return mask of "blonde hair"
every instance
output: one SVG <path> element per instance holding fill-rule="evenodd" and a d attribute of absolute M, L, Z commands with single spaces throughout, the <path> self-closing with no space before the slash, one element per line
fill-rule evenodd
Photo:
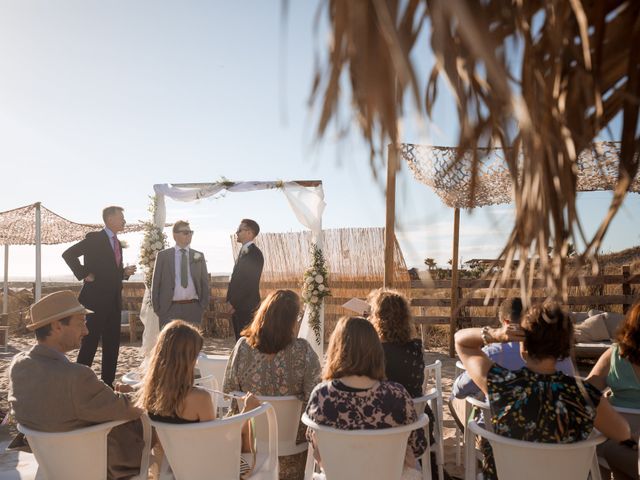
<path fill-rule="evenodd" d="M 154 414 L 165 416 L 178 416 L 184 406 L 184 402 L 193 385 L 195 364 L 198 354 L 203 346 L 203 337 L 195 327 L 181 320 L 173 320 L 163 328 L 152 351 L 149 367 L 144 379 L 144 384 L 137 396 L 137 405 Z"/>
<path fill-rule="evenodd" d="M 323 373 L 323 380 L 330 380 L 352 375 L 366 376 L 376 380 L 385 380 L 385 372 L 384 352 L 378 335 L 371 323 L 362 317 L 342 317 L 338 322 L 330 338 L 327 354 L 327 359 Z"/>
<path fill-rule="evenodd" d="M 415 330 L 407 299 L 399 292 L 395 290 L 381 288 L 371 292 L 368 297 L 368 301 L 371 307 L 370 319 L 378 334 L 382 342 L 405 344 L 415 337 Z"/>

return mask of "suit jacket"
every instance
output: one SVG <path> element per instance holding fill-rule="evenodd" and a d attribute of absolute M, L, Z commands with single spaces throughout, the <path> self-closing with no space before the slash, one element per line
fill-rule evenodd
<path fill-rule="evenodd" d="M 260 279 L 264 263 L 263 255 L 259 248 L 254 244 L 250 244 L 246 253 L 240 255 L 234 267 L 228 288 L 226 300 L 233 306 L 236 311 L 243 313 L 254 311 L 260 302 L 260 293 L 259 289 Z"/>
<path fill-rule="evenodd" d="M 62 355 L 45 346 L 37 344 L 30 351 L 16 354 L 9 368 L 9 387 L 8 398 L 17 421 L 29 428 L 46 432 L 64 432 L 91 425 L 116 420 L 132 420 L 140 417 L 140 411 L 135 408 L 127 396 L 115 393 L 97 377 L 91 368 L 68 360 Z"/>
<path fill-rule="evenodd" d="M 85 281 L 79 296 L 79 301 L 86 307 L 92 310 L 99 309 L 116 301 L 120 309 L 122 304 L 122 282 L 125 277 L 122 260 L 116 265 L 113 248 L 105 230 L 88 233 L 84 239 L 69 248 L 61 255 L 78 280 L 82 280 L 91 273 L 96 277 L 93 282 Z M 84 264 L 80 263 L 79 256 L 84 256 Z"/>
<path fill-rule="evenodd" d="M 29 428 L 45 432 L 65 432 L 92 425 L 117 420 L 134 420 L 140 417 L 140 410 L 134 407 L 132 401 L 125 395 L 115 393 L 95 375 L 91 368 L 68 360 L 64 355 L 38 343 L 30 351 L 17 354 L 10 365 L 8 400 L 17 421 Z M 108 436 L 108 479 L 128 478 L 138 473 L 144 444 L 140 422 L 130 422 L 113 428 Z"/>
<path fill-rule="evenodd" d="M 157 255 L 154 267 L 151 292 L 152 302 L 154 311 L 160 316 L 167 313 L 170 307 L 174 296 L 175 284 L 175 248 L 171 247 L 160 252 Z M 209 306 L 210 293 L 208 272 L 203 254 L 189 247 L 189 267 L 192 280 L 193 281 L 200 305 L 204 311 Z M 194 258 L 197 253 L 200 259 L 196 260 Z"/>

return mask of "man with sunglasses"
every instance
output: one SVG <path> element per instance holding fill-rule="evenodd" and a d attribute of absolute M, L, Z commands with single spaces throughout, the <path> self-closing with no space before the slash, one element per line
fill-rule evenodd
<path fill-rule="evenodd" d="M 154 268 L 151 292 L 153 308 L 159 318 L 159 326 L 161 330 L 169 321 L 176 319 L 184 320 L 196 325 L 201 324 L 203 314 L 208 306 L 210 293 L 206 263 L 203 254 L 190 247 L 193 233 L 188 222 L 180 220 L 173 225 L 173 235 L 176 245 L 158 253 Z"/>
<path fill-rule="evenodd" d="M 232 320 L 236 341 L 240 338 L 241 331 L 251 322 L 254 313 L 261 301 L 259 287 L 264 261 L 262 251 L 255 245 L 254 241 L 260 230 L 258 223 L 250 219 L 243 219 L 240 224 L 236 233 L 236 241 L 242 245 L 231 276 L 226 298 L 232 314 Z"/>

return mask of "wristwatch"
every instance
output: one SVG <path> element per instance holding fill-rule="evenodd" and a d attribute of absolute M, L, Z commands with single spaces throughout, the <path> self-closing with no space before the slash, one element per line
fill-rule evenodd
<path fill-rule="evenodd" d="M 481 330 L 481 336 L 482 340 L 485 345 L 492 343 L 492 339 L 489 333 L 489 328 L 488 326 L 484 326 Z"/>

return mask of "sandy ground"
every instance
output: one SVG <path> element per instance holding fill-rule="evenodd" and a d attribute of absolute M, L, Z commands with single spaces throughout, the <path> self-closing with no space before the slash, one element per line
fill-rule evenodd
<path fill-rule="evenodd" d="M 445 469 L 451 474 L 463 478 L 463 468 L 455 465 L 455 427 L 446 402 L 449 397 L 453 380 L 455 376 L 455 359 L 450 359 L 444 350 L 433 350 L 425 353 L 425 360 L 427 364 L 440 360 L 442 364 L 442 376 L 444 404 Z M 7 370 L 13 356 L 17 353 L 30 349 L 35 342 L 34 336 L 16 336 L 9 339 L 9 344 L 6 351 L 0 351 L 0 411 L 4 413 L 8 410 L 7 395 L 8 385 Z M 134 370 L 139 366 L 143 358 L 140 349 L 140 342 L 130 343 L 123 336 L 120 352 L 117 375 L 117 379 L 127 372 Z M 203 351 L 208 354 L 229 354 L 235 342 L 232 337 L 224 339 L 214 338 L 205 338 L 205 344 Z M 0 442 L 10 439 L 15 431 L 15 426 L 10 424 L 0 427 Z M 100 375 L 100 365 L 97 360 L 93 366 L 94 371 Z M 70 352 L 70 359 L 75 360 L 78 351 Z M 101 357 L 100 348 L 96 356 L 98 361 Z"/>

